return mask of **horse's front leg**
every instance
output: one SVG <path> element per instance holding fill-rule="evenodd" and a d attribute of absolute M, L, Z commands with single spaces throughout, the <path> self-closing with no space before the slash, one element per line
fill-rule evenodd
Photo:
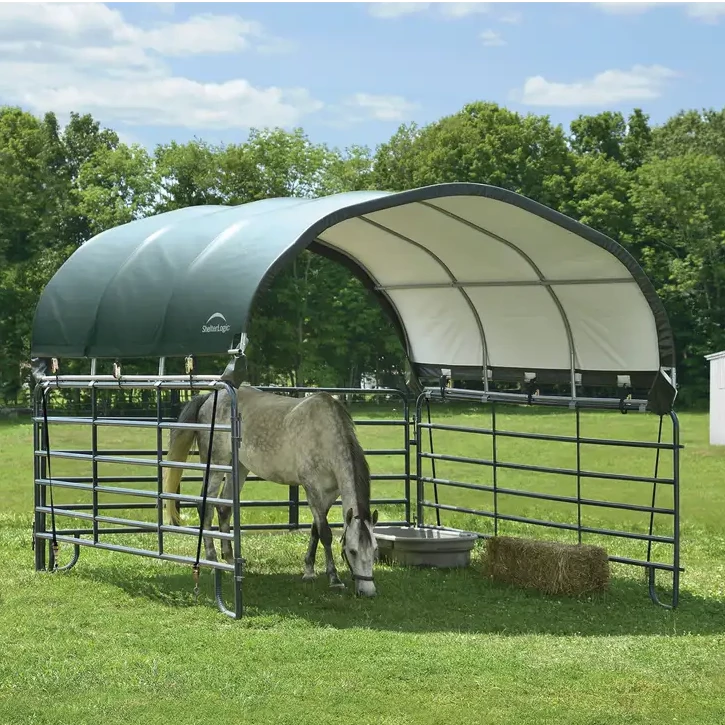
<path fill-rule="evenodd" d="M 232 516 L 232 507 L 229 505 L 219 504 L 217 508 L 219 523 L 219 529 L 221 533 L 230 533 L 230 524 Z M 234 564 L 234 559 L 232 543 L 231 539 L 222 539 L 221 546 L 223 560 L 229 564 Z M 233 487 L 231 474 L 225 474 L 222 498 L 227 499 L 232 499 L 233 493 Z M 249 470 L 239 464 L 239 483 L 240 497 Z"/>
<path fill-rule="evenodd" d="M 344 588 L 344 584 L 340 579 L 336 567 L 332 547 L 332 541 L 333 537 L 332 530 L 327 520 L 327 512 L 325 512 L 322 522 L 318 526 L 320 539 L 322 542 L 326 558 L 326 571 L 329 581 L 330 587 Z"/>
<path fill-rule="evenodd" d="M 304 560 L 305 568 L 303 576 L 303 581 L 312 581 L 315 577 L 315 569 L 314 571 L 316 555 L 319 539 L 319 534 L 317 524 L 313 522 L 311 529 L 309 546 Z"/>
<path fill-rule="evenodd" d="M 307 554 L 305 560 L 305 574 L 303 578 L 307 580 L 314 577 L 314 562 L 318 541 L 322 542 L 326 558 L 326 571 L 331 587 L 345 587 L 338 575 L 332 550 L 332 531 L 327 520 L 327 515 L 336 497 L 336 494 L 321 494 L 317 489 L 310 486 L 305 486 L 308 501 L 314 520 L 314 525 Z"/>

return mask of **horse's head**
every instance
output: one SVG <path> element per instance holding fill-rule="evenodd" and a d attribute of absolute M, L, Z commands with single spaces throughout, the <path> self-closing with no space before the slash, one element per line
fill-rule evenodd
<path fill-rule="evenodd" d="M 354 516 L 351 507 L 347 512 L 341 541 L 343 558 L 350 569 L 354 582 L 355 594 L 365 596 L 375 596 L 376 590 L 373 577 L 373 567 L 377 558 L 378 548 L 373 530 L 378 518 L 378 513 L 376 509 L 370 518 L 364 519 L 359 516 Z"/>

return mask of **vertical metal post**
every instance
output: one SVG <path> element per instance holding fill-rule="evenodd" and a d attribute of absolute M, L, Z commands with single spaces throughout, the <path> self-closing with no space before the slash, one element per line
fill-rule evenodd
<path fill-rule="evenodd" d="M 418 424 L 416 427 L 416 519 L 418 527 L 424 525 L 424 508 L 423 504 L 424 496 L 424 487 L 422 465 L 422 429 L 420 425 L 422 417 L 422 402 L 427 394 L 423 393 L 419 396 L 416 406 L 416 419 Z"/>
<path fill-rule="evenodd" d="M 39 382 L 34 391 L 33 409 L 36 420 L 33 426 L 34 466 L 34 531 L 35 567 L 36 571 L 46 570 L 46 555 L 47 544 L 45 538 L 38 538 L 37 534 L 46 533 L 46 514 L 37 510 L 41 507 L 45 507 L 46 502 L 45 497 L 46 490 L 44 485 L 37 483 L 46 477 L 46 466 L 44 456 L 38 454 L 41 448 L 40 428 L 41 424 L 37 419 L 40 415 L 38 392 L 42 393 L 42 386 Z"/>
<path fill-rule="evenodd" d="M 157 463 L 157 527 L 158 525 L 157 546 L 159 555 L 163 554 L 164 550 L 164 538 L 162 528 L 163 524 L 164 500 L 162 497 L 163 489 L 163 469 L 162 465 L 163 437 L 163 431 L 161 427 L 162 417 L 162 399 L 161 380 L 156 384 L 156 441 Z M 160 362 L 159 369 L 163 369 L 162 362 Z M 165 359 L 161 357 L 161 361 Z"/>
<path fill-rule="evenodd" d="M 241 551 L 241 513 L 240 502 L 241 494 L 239 470 L 239 450 L 241 442 L 241 425 L 238 408 L 236 391 L 230 384 L 224 383 L 230 398 L 230 415 L 232 451 L 231 471 L 228 475 L 232 476 L 233 524 L 234 530 L 233 546 L 234 566 L 234 617 L 239 620 L 243 613 L 243 561 Z"/>
<path fill-rule="evenodd" d="M 405 478 L 404 482 L 405 514 L 404 518 L 407 525 L 411 525 L 411 499 L 410 476 L 410 457 L 411 451 L 410 428 L 410 410 L 407 398 L 403 398 L 404 431 L 405 441 L 404 447 L 405 451 L 404 470 Z"/>
<path fill-rule="evenodd" d="M 673 479 L 674 483 L 673 488 L 673 495 L 674 527 L 673 536 L 674 540 L 673 563 L 674 568 L 673 575 L 673 589 L 672 604 L 673 608 L 677 607 L 679 596 L 680 564 L 680 438 L 679 421 L 675 412 L 671 410 L 670 415 L 673 427 Z"/>
<path fill-rule="evenodd" d="M 578 543 L 582 544 L 582 521 L 581 498 L 581 436 L 580 407 L 575 404 L 576 422 L 576 466 L 577 516 L 577 527 Z"/>
<path fill-rule="evenodd" d="M 494 536 L 498 536 L 498 490 L 498 483 L 497 446 L 497 434 L 496 411 L 496 403 L 492 400 L 491 405 L 492 437 L 492 465 L 493 486 L 494 490 L 493 494 L 494 510 Z"/>
<path fill-rule="evenodd" d="M 98 464 L 97 460 L 98 452 L 97 404 L 97 391 L 94 381 L 89 384 L 91 396 L 91 415 L 92 421 L 91 425 L 92 451 L 93 458 L 92 463 L 92 499 L 93 521 L 92 525 L 93 531 L 93 542 L 98 544 L 99 538 L 98 511 L 98 494 L 97 490 L 98 482 Z M 93 374 L 95 374 L 95 360 L 92 360 L 92 366 Z"/>
<path fill-rule="evenodd" d="M 655 479 L 652 486 L 651 509 L 649 523 L 649 535 L 652 536 L 654 532 L 654 517 L 655 519 L 654 509 L 656 505 L 657 483 Z M 653 478 L 658 480 L 659 474 L 659 469 L 661 449 L 657 447 L 655 457 L 655 462 Z M 660 416 L 658 430 L 657 443 L 660 444 L 662 440 L 663 420 L 663 416 Z M 651 561 L 652 547 L 652 540 L 650 539 L 647 544 L 647 562 Z"/>
<path fill-rule="evenodd" d="M 433 434 L 430 401 L 426 399 L 429 441 L 430 451 L 432 455 L 434 451 Z M 434 501 L 436 505 L 436 523 L 439 528 L 441 525 L 441 517 L 439 505 L 438 483 L 434 481 L 433 485 L 434 497 Z M 437 479 L 436 462 L 434 458 L 431 458 L 431 470 L 433 479 Z"/>

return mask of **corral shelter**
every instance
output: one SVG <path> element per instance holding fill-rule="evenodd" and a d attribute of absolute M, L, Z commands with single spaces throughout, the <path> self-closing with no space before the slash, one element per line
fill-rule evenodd
<path fill-rule="evenodd" d="M 710 445 L 725 445 L 725 350 L 705 356 L 710 364 L 710 394 L 709 409 Z"/>

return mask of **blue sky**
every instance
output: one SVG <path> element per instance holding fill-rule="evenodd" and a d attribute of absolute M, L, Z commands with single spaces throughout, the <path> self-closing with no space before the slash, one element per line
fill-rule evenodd
<path fill-rule="evenodd" d="M 155 143 L 200 137 L 216 143 L 244 140 L 251 126 L 302 126 L 312 139 L 341 147 L 357 142 L 373 146 L 388 138 L 402 122 L 428 123 L 474 100 L 495 101 L 518 111 L 548 114 L 555 122 L 566 124 L 579 114 L 642 107 L 658 123 L 682 108 L 724 107 L 725 3 L 152 3 L 0 4 L 0 102 L 19 105 L 37 114 L 54 109 L 63 120 L 71 110 L 90 113 L 127 139 L 152 147 Z"/>

